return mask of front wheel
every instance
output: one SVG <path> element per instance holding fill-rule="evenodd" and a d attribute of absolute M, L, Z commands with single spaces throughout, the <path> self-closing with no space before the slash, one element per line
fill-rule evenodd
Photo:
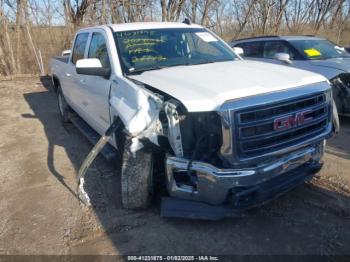
<path fill-rule="evenodd" d="M 142 209 L 146 208 L 150 205 L 152 197 L 153 191 L 153 157 L 152 153 L 141 150 L 137 151 L 134 155 L 126 148 L 124 149 L 123 158 L 121 180 L 122 203 L 124 208 L 133 209 Z"/>

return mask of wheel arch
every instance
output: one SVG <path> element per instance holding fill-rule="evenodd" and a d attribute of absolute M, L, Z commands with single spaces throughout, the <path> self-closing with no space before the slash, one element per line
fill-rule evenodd
<path fill-rule="evenodd" d="M 58 75 L 57 77 L 54 73 L 52 76 L 52 80 L 53 88 L 54 92 L 57 93 L 58 88 L 60 85 L 60 81 L 58 77 Z"/>
<path fill-rule="evenodd" d="M 115 145 L 120 153 L 122 154 L 124 149 L 124 145 L 126 138 L 125 133 L 124 135 L 123 131 L 125 128 L 125 124 L 119 116 L 115 114 L 114 113 L 111 117 L 111 119 L 112 123 L 116 121 L 118 121 L 119 126 L 117 130 L 115 131 L 114 136 L 114 141 Z"/>

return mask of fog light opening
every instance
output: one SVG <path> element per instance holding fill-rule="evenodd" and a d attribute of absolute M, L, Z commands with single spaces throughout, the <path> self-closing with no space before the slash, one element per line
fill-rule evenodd
<path fill-rule="evenodd" d="M 188 186 L 192 187 L 195 191 L 197 188 L 197 176 L 196 171 L 190 170 L 189 171 L 185 170 L 174 170 L 173 172 L 173 176 L 177 186 L 179 187 Z"/>

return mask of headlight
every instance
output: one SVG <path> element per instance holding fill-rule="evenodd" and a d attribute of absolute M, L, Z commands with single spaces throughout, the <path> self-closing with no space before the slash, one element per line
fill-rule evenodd
<path fill-rule="evenodd" d="M 333 98 L 336 104 L 338 111 L 338 113 L 350 113 L 350 73 L 343 73 L 330 80 L 331 84 L 332 84 Z"/>
<path fill-rule="evenodd" d="M 342 73 L 344 74 L 340 74 L 329 81 L 331 82 L 332 86 L 339 87 L 343 87 L 350 88 L 350 74 L 348 73 Z"/>

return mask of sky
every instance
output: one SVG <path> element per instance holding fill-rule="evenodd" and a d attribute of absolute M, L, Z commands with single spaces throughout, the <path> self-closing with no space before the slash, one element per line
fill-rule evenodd
<path fill-rule="evenodd" d="M 40 24 L 45 24 L 48 20 L 51 15 L 51 21 L 52 25 L 64 25 L 64 14 L 63 9 L 62 0 L 28 0 L 29 6 L 30 6 L 29 11 L 33 23 Z M 15 21 L 15 12 L 16 4 L 16 0 L 9 0 L 4 2 L 8 2 L 13 6 L 12 8 L 5 3 L 3 7 L 4 12 L 7 18 L 11 21 Z"/>

